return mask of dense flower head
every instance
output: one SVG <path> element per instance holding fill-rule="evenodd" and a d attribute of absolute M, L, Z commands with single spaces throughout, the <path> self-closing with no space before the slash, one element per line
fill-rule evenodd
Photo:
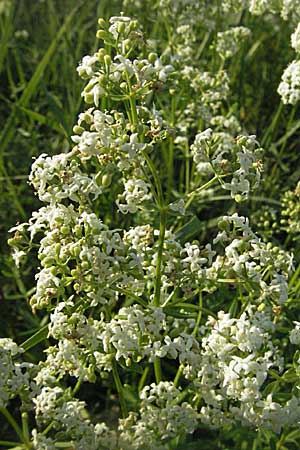
<path fill-rule="evenodd" d="M 0 382 L 0 407 L 5 408 L 9 401 L 11 399 L 23 393 L 29 390 L 30 382 L 29 370 L 33 365 L 29 363 L 18 361 L 18 356 L 22 354 L 25 351 L 9 338 L 0 338 L 0 371 L 1 375 Z"/>
<path fill-rule="evenodd" d="M 234 27 L 229 30 L 222 32 L 218 32 L 217 37 L 216 50 L 220 55 L 224 59 L 230 58 L 236 54 L 239 50 L 242 44 L 246 39 L 250 37 L 251 32 L 248 28 L 244 27 Z"/>
<path fill-rule="evenodd" d="M 219 177 L 227 174 L 232 176 L 231 182 L 222 182 L 220 177 L 223 188 L 231 191 L 231 195 L 235 200 L 239 202 L 248 198 L 250 191 L 258 187 L 260 180 L 262 168 L 261 157 L 262 151 L 254 135 L 248 136 L 239 136 L 235 138 L 226 132 L 214 132 L 210 127 L 202 132 L 197 134 L 194 142 L 191 147 L 191 151 L 198 170 L 203 171 L 203 162 Z"/>
<path fill-rule="evenodd" d="M 294 60 L 289 65 L 285 70 L 282 76 L 282 80 L 278 88 L 278 92 L 281 97 L 284 104 L 290 104 L 294 105 L 299 101 L 300 97 L 300 61 Z"/>

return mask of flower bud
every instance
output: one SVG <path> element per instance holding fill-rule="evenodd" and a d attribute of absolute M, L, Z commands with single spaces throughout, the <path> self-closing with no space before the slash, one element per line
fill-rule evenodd
<path fill-rule="evenodd" d="M 218 222 L 218 228 L 222 231 L 230 232 L 228 231 L 230 231 L 230 227 L 229 223 L 225 220 L 224 221 L 223 219 Z"/>
<path fill-rule="evenodd" d="M 148 60 L 153 64 L 158 58 L 157 54 L 153 52 L 151 52 L 148 56 Z"/>
<path fill-rule="evenodd" d="M 96 36 L 98 39 L 102 39 L 104 40 L 106 38 L 107 34 L 108 33 L 104 30 L 101 29 L 97 31 Z"/>
<path fill-rule="evenodd" d="M 102 175 L 102 185 L 103 187 L 107 187 L 110 186 L 112 179 L 111 174 L 107 174 L 109 173 Z"/>
<path fill-rule="evenodd" d="M 117 27 L 117 31 L 119 34 L 123 34 L 125 30 L 125 23 L 123 22 L 119 22 Z"/>
<path fill-rule="evenodd" d="M 240 203 L 244 200 L 243 199 L 242 195 L 238 194 L 234 196 L 234 200 L 238 203 Z"/>
<path fill-rule="evenodd" d="M 98 25 L 101 26 L 99 27 L 103 29 L 107 28 L 107 24 L 105 20 L 106 19 L 100 18 L 98 20 Z"/>
<path fill-rule="evenodd" d="M 109 67 L 111 64 L 111 59 L 110 55 L 106 54 L 104 57 L 104 61 L 105 65 Z"/>
<path fill-rule="evenodd" d="M 80 126 L 76 125 L 73 127 L 73 132 L 80 135 L 84 132 L 84 128 Z"/>

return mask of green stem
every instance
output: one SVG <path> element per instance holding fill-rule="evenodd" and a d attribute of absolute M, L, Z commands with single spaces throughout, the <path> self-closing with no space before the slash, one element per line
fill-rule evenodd
<path fill-rule="evenodd" d="M 80 378 L 79 378 L 76 383 L 72 392 L 72 396 L 75 396 L 78 391 L 80 388 L 82 383 L 82 379 Z"/>
<path fill-rule="evenodd" d="M 219 175 L 215 175 L 212 179 L 192 192 L 188 194 L 188 199 L 186 203 L 185 207 L 188 208 L 194 199 L 194 198 L 197 194 L 203 190 L 204 190 L 211 186 L 216 181 L 221 177 Z"/>
<path fill-rule="evenodd" d="M 16 447 L 20 445 L 20 443 L 19 442 L 9 441 L 0 440 L 0 446 L 4 447 L 4 445 L 6 449 L 7 446 L 12 447 Z"/>
<path fill-rule="evenodd" d="M 199 307 L 196 323 L 192 333 L 192 336 L 195 337 L 197 336 L 199 326 L 202 318 L 203 304 L 203 295 L 202 290 L 199 294 L 199 302 L 198 309 Z M 177 387 L 185 365 L 182 362 L 179 367 L 175 376 L 174 381 L 174 385 Z"/>
<path fill-rule="evenodd" d="M 129 98 L 131 111 L 132 117 L 132 122 L 135 127 L 138 123 L 138 118 L 137 114 L 136 103 L 134 95 L 131 92 Z"/>
<path fill-rule="evenodd" d="M 181 376 L 184 368 L 184 364 L 182 362 L 179 367 L 175 376 L 174 381 L 174 386 L 177 387 Z"/>
<path fill-rule="evenodd" d="M 29 442 L 25 437 L 21 429 L 13 417 L 10 413 L 5 407 L 2 407 L 1 406 L 0 411 L 2 414 L 13 428 L 21 441 L 25 444 L 26 449 L 30 449 L 30 447 L 31 447 Z"/>
<path fill-rule="evenodd" d="M 28 424 L 28 414 L 27 412 L 23 412 L 21 416 L 22 422 L 22 429 L 23 435 L 26 441 L 29 442 L 30 442 L 30 436 Z"/>
<path fill-rule="evenodd" d="M 148 154 L 144 150 L 143 154 L 149 169 L 153 177 L 157 194 L 158 203 L 157 205 L 159 209 L 162 209 L 164 204 L 163 197 L 161 182 L 156 169 L 151 159 Z"/>
<path fill-rule="evenodd" d="M 154 369 L 156 384 L 160 383 L 160 382 L 162 379 L 161 362 L 160 358 L 156 357 L 153 364 L 154 364 Z"/>
<path fill-rule="evenodd" d="M 146 366 L 144 370 L 138 385 L 138 391 L 140 392 L 143 388 L 145 384 L 150 368 L 149 366 L 150 365 Z"/>
<path fill-rule="evenodd" d="M 126 418 L 128 414 L 127 408 L 124 396 L 122 383 L 121 382 L 118 371 L 116 361 L 112 361 L 112 371 L 115 384 L 118 393 L 122 416 L 124 418 Z"/>
<path fill-rule="evenodd" d="M 160 212 L 160 228 L 159 239 L 158 250 L 156 270 L 155 288 L 154 297 L 154 306 L 159 307 L 161 302 L 161 288 L 162 266 L 162 256 L 165 236 L 166 226 L 166 211 L 163 207 Z"/>
<path fill-rule="evenodd" d="M 48 433 L 53 427 L 55 423 L 55 421 L 51 421 L 49 425 L 45 428 L 41 434 L 44 436 L 46 436 Z"/>
<path fill-rule="evenodd" d="M 197 318 L 195 326 L 193 330 L 192 334 L 195 338 L 197 335 L 199 326 L 202 318 L 203 306 L 203 295 L 202 291 L 200 291 L 199 296 L 199 309 Z"/>
<path fill-rule="evenodd" d="M 168 170 L 167 187 L 167 203 L 169 203 L 170 199 L 171 190 L 173 181 L 174 181 L 174 138 L 171 136 L 169 140 Z M 172 96 L 171 101 L 171 114 L 170 123 L 171 127 L 175 127 L 175 115 L 176 103 L 175 96 Z"/>
<path fill-rule="evenodd" d="M 128 74 L 126 71 L 126 76 L 129 93 L 128 96 L 130 105 L 131 113 L 129 117 L 129 119 L 132 125 L 136 126 L 138 123 L 138 119 L 137 112 L 135 95 L 133 91 L 132 91 L 130 79 Z"/>

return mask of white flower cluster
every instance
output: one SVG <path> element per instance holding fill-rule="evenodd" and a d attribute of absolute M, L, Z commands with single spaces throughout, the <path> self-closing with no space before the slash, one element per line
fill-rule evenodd
<path fill-rule="evenodd" d="M 250 38 L 251 32 L 248 28 L 239 26 L 241 27 L 234 27 L 226 31 L 222 32 L 218 32 L 217 37 L 216 47 L 216 51 L 219 53 L 222 58 L 226 59 L 230 58 L 236 54 L 239 50 L 246 39 Z"/>
<path fill-rule="evenodd" d="M 175 71 L 171 64 L 164 65 L 159 57 L 154 53 L 150 53 L 148 58 L 131 60 L 125 56 L 133 41 L 143 41 L 143 35 L 136 21 L 124 16 L 110 18 L 107 24 L 102 18 L 99 22 L 102 28 L 98 31 L 97 36 L 106 42 L 111 43 L 115 40 L 117 53 L 112 60 L 109 54 L 102 49 L 92 56 L 84 58 L 78 68 L 79 75 L 84 79 L 89 81 L 87 85 L 83 90 L 82 95 L 87 103 L 94 103 L 98 108 L 100 98 L 110 95 L 110 91 L 112 87 L 116 89 L 116 100 L 119 96 L 124 97 L 130 93 L 131 86 L 135 86 L 135 94 L 143 96 L 151 90 L 154 83 L 165 83 L 170 76 Z"/>
<path fill-rule="evenodd" d="M 166 316 L 162 309 L 153 307 L 147 312 L 139 306 L 124 308 L 120 309 L 119 313 L 108 323 L 102 325 L 104 329 L 99 335 L 102 342 L 104 352 L 110 354 L 114 351 L 116 360 L 122 359 L 129 367 L 132 361 L 137 363 L 146 357 L 152 363 L 156 357 L 160 358 L 179 359 L 179 362 L 195 360 L 199 351 L 199 346 L 195 338 L 189 334 L 183 331 L 178 332 L 179 335 L 173 339 L 170 336 L 170 332 Z"/>
<path fill-rule="evenodd" d="M 102 192 L 102 188 L 97 183 L 94 175 L 90 176 L 83 172 L 80 167 L 80 163 L 76 158 L 74 152 L 57 155 L 50 157 L 45 154 L 41 154 L 32 165 L 32 170 L 29 178 L 37 193 L 41 201 L 50 203 L 60 201 L 67 198 L 73 201 L 78 202 L 91 195 L 93 199 L 97 198 Z"/>
<path fill-rule="evenodd" d="M 286 424 L 300 419 L 300 403 L 296 397 L 292 397 L 283 405 L 273 401 L 271 393 L 264 398 L 262 387 L 268 376 L 270 368 L 277 367 L 280 372 L 283 367 L 283 359 L 278 348 L 274 347 L 272 336 L 275 328 L 270 313 L 264 312 L 259 312 L 252 308 L 248 309 L 238 319 L 232 318 L 223 312 L 219 312 L 217 320 L 210 318 L 206 325 L 209 332 L 202 340 L 202 357 L 196 383 L 206 404 L 201 410 L 201 420 L 216 427 L 230 423 L 238 419 L 243 423 L 257 427 L 270 428 L 277 432 Z"/>
<path fill-rule="evenodd" d="M 38 256 L 41 262 L 41 269 L 36 276 L 37 283 L 36 292 L 31 299 L 31 305 L 34 309 L 47 307 L 52 308 L 58 301 L 63 299 L 70 285 L 72 285 L 76 293 L 83 296 L 89 305 L 94 306 L 98 304 L 113 303 L 117 300 L 118 294 L 113 287 L 118 284 L 128 288 L 130 286 L 135 287 L 136 292 L 143 290 L 143 284 L 139 264 L 134 251 L 127 249 L 118 231 L 112 231 L 93 213 L 83 212 L 79 214 L 72 205 L 67 207 L 62 204 L 42 207 L 39 211 L 35 212 L 26 227 L 31 235 L 31 242 L 39 232 L 49 231 L 42 240 L 41 238 Z M 16 241 L 18 245 L 25 245 L 21 239 Z M 122 269 L 126 267 L 126 272 Z"/>
<path fill-rule="evenodd" d="M 73 399 L 69 390 L 65 391 L 57 386 L 51 387 L 45 386 L 33 400 L 36 407 L 36 419 L 38 424 L 47 423 L 51 422 L 52 427 L 60 434 L 64 433 L 66 439 L 69 439 L 76 449 L 81 450 L 85 449 L 96 450 L 106 449 L 108 445 L 113 449 L 116 448 L 116 434 L 108 429 L 104 423 L 99 423 L 94 426 L 86 416 L 85 403 L 76 399 Z M 33 430 L 33 442 L 36 450 L 45 449 L 55 447 L 55 441 L 46 438 L 35 430 Z"/>
<path fill-rule="evenodd" d="M 140 412 L 140 418 L 135 414 L 130 414 L 128 418 L 120 421 L 119 427 L 121 448 L 137 450 L 141 449 L 150 450 L 154 449 L 161 450 L 167 450 L 169 447 L 168 442 L 173 438 L 183 433 L 188 434 L 192 433 L 197 427 L 197 413 L 187 401 L 179 404 L 180 392 L 171 382 L 161 382 L 158 384 L 152 384 L 144 388 L 140 394 L 141 401 Z"/>
<path fill-rule="evenodd" d="M 284 104 L 290 104 L 295 105 L 299 101 L 300 97 L 300 60 L 293 60 L 285 70 L 282 76 L 282 80 L 278 88 L 278 92 L 281 97 Z"/>
<path fill-rule="evenodd" d="M 248 136 L 238 136 L 235 140 L 230 134 L 222 132 L 214 132 L 210 127 L 208 129 L 196 135 L 194 142 L 191 146 L 191 153 L 199 171 L 203 172 L 203 163 L 219 176 L 231 173 L 232 177 L 231 182 L 222 182 L 222 187 L 231 191 L 231 196 L 238 202 L 248 198 L 250 191 L 256 189 L 259 185 L 262 166 L 260 159 L 262 151 L 254 135 Z"/>
<path fill-rule="evenodd" d="M 278 12 L 278 4 L 281 3 L 276 0 L 249 0 L 249 10 L 252 14 L 257 15 L 261 15 L 267 12 L 275 13 Z"/>
<path fill-rule="evenodd" d="M 130 179 L 124 183 L 124 191 L 122 195 L 118 198 L 116 202 L 120 211 L 124 214 L 131 213 L 135 213 L 139 208 L 142 205 L 148 200 L 151 200 L 152 196 L 150 192 L 150 185 L 141 179 Z"/>
<path fill-rule="evenodd" d="M 252 302 L 271 300 L 276 303 L 282 304 L 288 299 L 288 276 L 293 267 L 293 257 L 282 250 L 260 240 L 252 231 L 249 226 L 249 221 L 245 217 L 239 216 L 236 213 L 231 216 L 224 216 L 222 220 L 219 224 L 221 230 L 214 240 L 215 244 L 219 242 L 224 245 L 224 257 L 218 256 L 214 265 L 219 265 L 218 277 L 230 277 L 230 273 L 234 273 L 236 279 L 244 279 L 245 282 L 250 282 L 259 289 L 260 294 L 256 300 L 252 297 Z"/>
<path fill-rule="evenodd" d="M 298 0 L 282 0 L 282 4 L 280 1 L 281 7 L 281 15 L 284 20 L 290 20 L 290 21 L 295 23 L 295 21 L 299 22 L 300 12 L 300 5 Z"/>
<path fill-rule="evenodd" d="M 297 53 L 300 53 L 300 24 L 299 22 L 294 32 L 291 36 L 291 45 Z"/>
<path fill-rule="evenodd" d="M 9 400 L 23 393 L 21 391 L 28 390 L 30 385 L 29 370 L 33 365 L 25 362 L 18 362 L 18 356 L 25 351 L 9 338 L 1 338 L 0 343 L 0 408 L 5 408 Z"/>

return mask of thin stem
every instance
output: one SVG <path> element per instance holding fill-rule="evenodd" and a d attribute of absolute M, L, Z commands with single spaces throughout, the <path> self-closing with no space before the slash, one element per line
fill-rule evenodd
<path fill-rule="evenodd" d="M 203 304 L 203 295 L 202 290 L 199 294 L 199 301 L 198 308 L 199 308 L 195 326 L 194 327 L 192 334 L 193 338 L 197 336 L 199 326 L 202 318 Z M 177 387 L 184 368 L 186 366 L 182 363 L 181 363 L 178 369 L 174 379 L 174 385 Z"/>
<path fill-rule="evenodd" d="M 82 379 L 80 378 L 79 378 L 76 383 L 72 392 L 72 396 L 76 396 L 75 395 L 78 391 L 80 388 L 82 383 Z"/>
<path fill-rule="evenodd" d="M 197 194 L 203 190 L 204 190 L 211 186 L 216 181 L 221 177 L 216 175 L 213 178 L 203 185 L 196 189 L 192 192 L 188 194 L 188 199 L 186 203 L 185 207 L 188 208 L 194 199 L 194 198 Z"/>
<path fill-rule="evenodd" d="M 25 437 L 21 429 L 13 417 L 10 413 L 5 407 L 1 407 L 0 410 L 0 411 L 2 414 L 13 428 L 21 441 L 24 443 L 26 448 L 29 449 L 30 449 L 30 444 Z"/>
<path fill-rule="evenodd" d="M 169 151 L 168 168 L 167 189 L 167 202 L 171 201 L 170 200 L 170 196 L 171 192 L 172 184 L 174 180 L 174 141 L 173 137 L 170 137 L 169 142 Z M 172 96 L 171 101 L 171 118 L 170 123 L 171 127 L 174 127 L 175 123 L 175 109 L 176 105 L 175 96 Z"/>
<path fill-rule="evenodd" d="M 128 73 L 126 71 L 126 76 L 129 93 L 128 96 L 130 105 L 131 113 L 129 119 L 132 125 L 136 126 L 138 124 L 138 120 L 136 104 L 135 95 L 133 91 L 132 90 L 130 81 Z"/>
<path fill-rule="evenodd" d="M 130 105 L 132 116 L 132 122 L 135 127 L 138 123 L 138 118 L 137 114 L 136 103 L 134 95 L 131 93 L 129 97 Z"/>
<path fill-rule="evenodd" d="M 159 307 L 161 302 L 160 300 L 161 298 L 161 288 L 162 266 L 162 256 L 165 236 L 166 226 L 166 211 L 165 209 L 161 209 L 160 216 L 160 228 L 157 259 L 156 270 L 155 288 L 154 297 L 154 306 Z"/>
<path fill-rule="evenodd" d="M 48 426 L 43 430 L 41 434 L 44 436 L 46 436 L 48 432 L 52 429 L 55 423 L 53 419 Z"/>
<path fill-rule="evenodd" d="M 163 207 L 160 212 L 160 227 L 159 242 L 157 259 L 156 272 L 155 286 L 154 299 L 154 306 L 159 307 L 161 303 L 161 289 L 162 267 L 162 257 L 164 241 L 165 237 L 166 225 L 166 211 Z M 154 368 L 156 383 L 160 382 L 162 378 L 161 363 L 159 358 L 155 358 L 154 363 Z"/>
<path fill-rule="evenodd" d="M 148 154 L 144 150 L 143 154 L 149 169 L 153 177 L 157 193 L 158 205 L 157 205 L 159 209 L 163 208 L 164 203 L 163 198 L 163 194 L 162 189 L 161 182 L 156 169 L 151 159 Z"/>
<path fill-rule="evenodd" d="M 147 377 L 149 373 L 150 367 L 148 366 L 150 365 L 146 366 L 144 370 L 138 385 L 138 391 L 140 392 L 143 388 L 145 384 Z"/>
<path fill-rule="evenodd" d="M 160 382 L 162 379 L 161 363 L 160 358 L 156 357 L 153 364 L 154 364 L 154 369 L 156 384 L 160 383 Z"/>
<path fill-rule="evenodd" d="M 175 376 L 174 381 L 174 383 L 173 381 L 175 387 L 177 387 L 181 376 L 184 368 L 184 364 L 182 362 L 179 367 Z"/>
<path fill-rule="evenodd" d="M 10 441 L 0 440 L 0 446 L 5 447 L 3 446 L 7 447 L 7 446 L 11 447 L 15 447 L 19 446 L 20 443 L 18 442 Z"/>
<path fill-rule="evenodd" d="M 22 424 L 22 430 L 24 437 L 27 442 L 30 442 L 30 436 L 28 424 L 28 414 L 27 412 L 23 412 L 21 416 Z"/>
<path fill-rule="evenodd" d="M 116 361 L 112 361 L 112 371 L 115 384 L 118 393 L 122 416 L 124 418 L 128 416 L 127 408 L 124 396 L 123 388 L 119 375 L 117 367 Z"/>
<path fill-rule="evenodd" d="M 203 295 L 202 291 L 200 291 L 199 296 L 199 309 L 197 318 L 195 326 L 193 330 L 192 334 L 195 338 L 197 335 L 199 326 L 202 318 L 203 306 Z"/>

